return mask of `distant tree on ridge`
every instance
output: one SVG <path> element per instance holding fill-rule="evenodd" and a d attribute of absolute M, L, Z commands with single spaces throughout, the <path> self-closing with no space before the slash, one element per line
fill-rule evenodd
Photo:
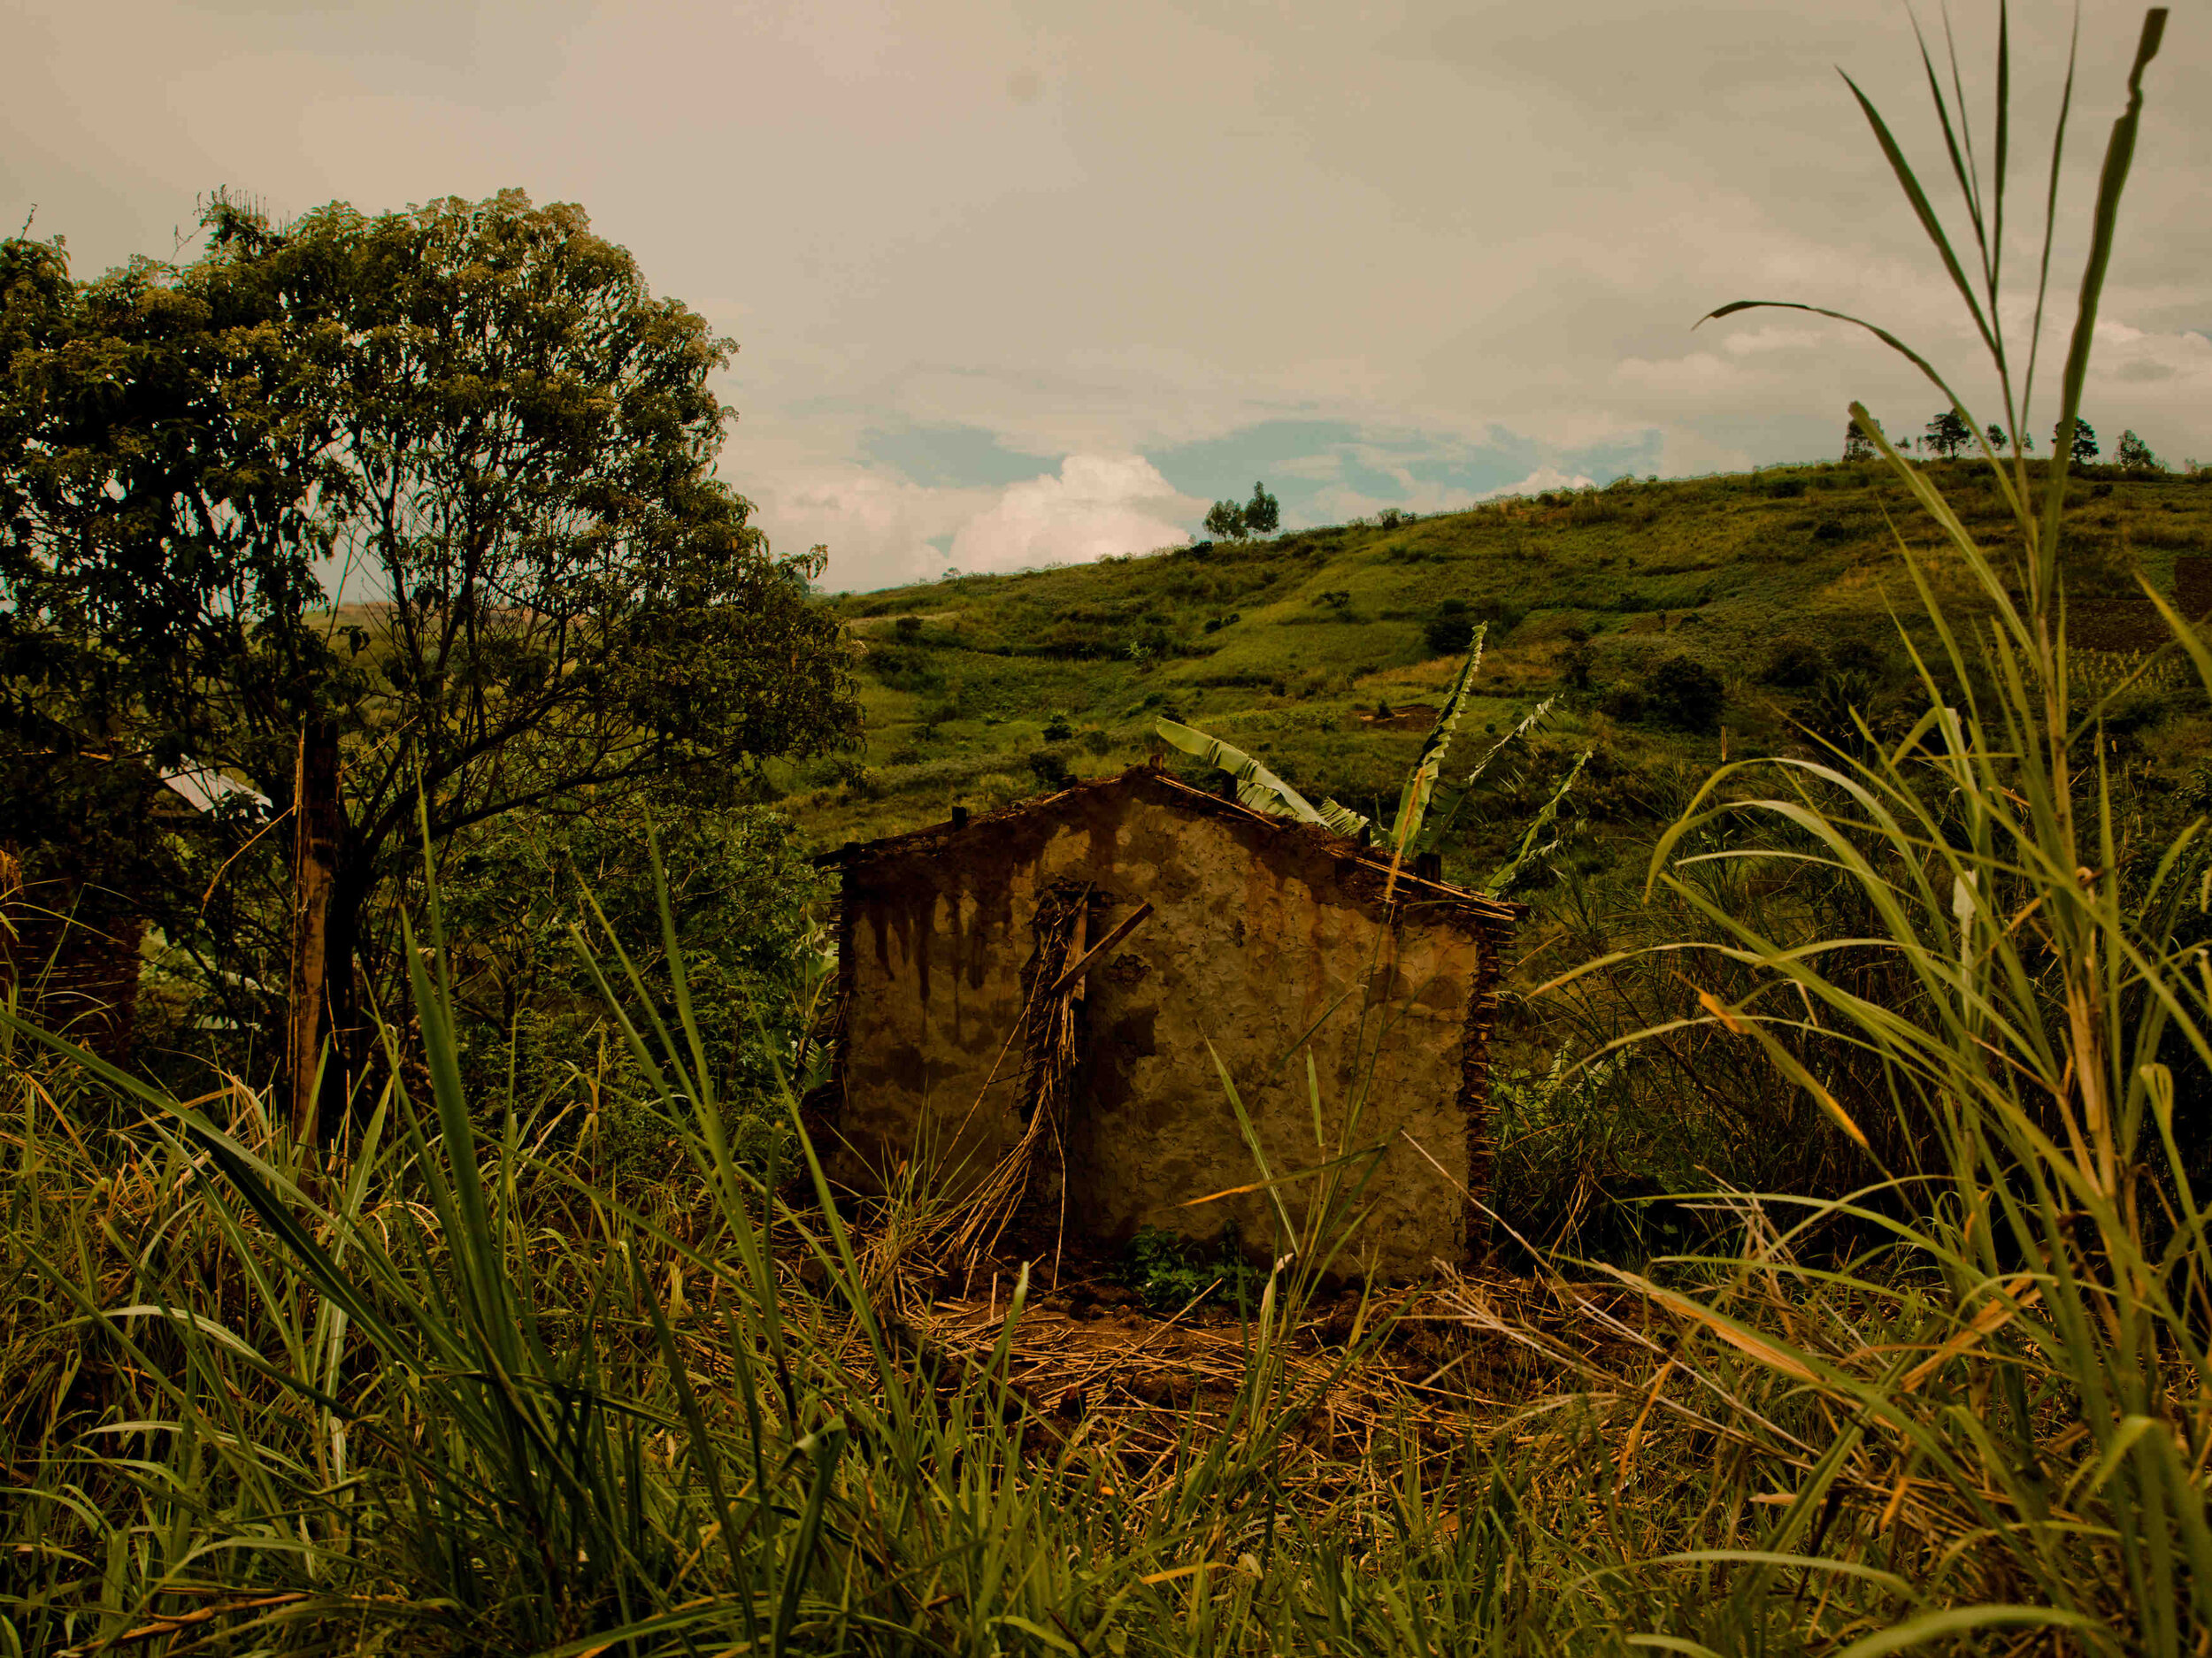
<path fill-rule="evenodd" d="M 2115 458 L 2117 464 L 2127 470 L 2146 472 L 2162 470 L 2162 463 L 2145 441 L 2131 429 L 2123 432 L 2116 444 Z"/>
<path fill-rule="evenodd" d="M 1208 535 L 1218 540 L 1240 541 L 1274 533 L 1279 524 L 1279 504 L 1261 482 L 1256 482 L 1251 500 L 1242 505 L 1232 500 L 1216 501 L 1202 523 Z"/>
<path fill-rule="evenodd" d="M 1939 456 L 1947 458 L 1954 457 L 1973 442 L 1973 432 L 1955 409 L 1946 409 L 1928 422 L 1926 428 L 1926 447 Z"/>
<path fill-rule="evenodd" d="M 1266 491 L 1263 483 L 1256 480 L 1252 497 L 1243 509 L 1244 526 L 1248 535 L 1258 536 L 1273 535 L 1279 525 L 1279 504 L 1276 497 Z"/>

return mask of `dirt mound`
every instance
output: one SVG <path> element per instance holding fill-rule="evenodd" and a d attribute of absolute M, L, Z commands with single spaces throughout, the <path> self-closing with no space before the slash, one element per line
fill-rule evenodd
<path fill-rule="evenodd" d="M 1438 708 L 1428 704 L 1408 704 L 1394 708 L 1388 714 L 1363 711 L 1358 715 L 1363 725 L 1371 729 L 1425 732 L 1433 727 L 1439 714 Z"/>

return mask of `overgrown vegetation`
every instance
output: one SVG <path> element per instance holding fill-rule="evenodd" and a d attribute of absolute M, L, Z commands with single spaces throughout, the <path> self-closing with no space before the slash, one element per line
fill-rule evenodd
<path fill-rule="evenodd" d="M 265 1032 L 291 1066 L 295 1110 L 335 1131 L 348 1076 L 374 1068 L 372 1006 L 403 1000 L 397 919 L 420 869 L 419 830 L 436 846 L 511 812 L 543 817 L 585 792 L 603 803 L 651 787 L 726 804 L 762 756 L 833 749 L 853 729 L 841 643 L 807 592 L 819 557 L 772 558 L 743 500 L 712 474 L 727 414 L 707 384 L 734 349 L 681 303 L 652 296 L 631 256 L 594 234 L 581 211 L 507 194 L 368 217 L 335 203 L 284 226 L 220 196 L 205 211 L 206 250 L 182 266 L 141 260 L 96 280 L 73 280 L 61 242 L 0 242 L 0 838 L 20 848 L 31 885 L 151 918 L 190 976 L 199 1015 Z M 197 821 L 163 820 L 161 779 L 183 774 L 222 793 Z M 310 1100 L 326 1035 L 340 1058 Z"/>
<path fill-rule="evenodd" d="M 976 749 L 809 780 L 812 822 L 890 820 L 1002 776 L 1018 790 L 1162 718 L 1234 729 L 1240 760 L 1303 796 L 1412 801 L 1440 735 L 1354 727 L 1355 707 L 1448 687 L 1440 725 L 1502 741 L 1540 689 L 1595 752 L 1580 786 L 1588 856 L 1561 858 L 1523 969 L 1522 1050 L 1499 1079 L 1500 1270 L 1444 1277 L 1416 1295 L 1334 1282 L 1361 1182 L 1317 1140 L 1316 1171 L 1255 1168 L 1278 1225 L 1231 1265 L 1143 1241 L 1125 1268 L 1163 1313 L 1229 1278 L 1236 1315 L 1180 1375 L 1046 1367 L 1018 1262 L 988 1292 L 887 1293 L 882 1215 L 840 1208 L 800 1125 L 814 976 L 795 851 L 778 820 L 737 806 L 673 826 L 585 808 L 453 835 L 400 940 L 405 992 L 377 1029 L 385 1058 L 336 1146 L 299 1133 L 278 1092 L 234 1076 L 188 1099 L 5 1017 L 0 1383 L 9 1399 L 0 1639 L 9 1652 L 1057 1653 L 2202 1653 L 2212 1628 L 2212 1263 L 2205 1206 L 2212 1080 L 2212 775 L 2186 744 L 2212 710 L 2212 654 L 2193 621 L 2193 485 L 2098 479 L 2086 511 L 2070 504 L 2070 453 L 2027 461 L 2029 394 L 1996 319 L 2006 142 L 1990 174 L 1930 66 L 1979 257 L 1955 247 L 1875 110 L 1865 111 L 1978 323 L 2001 391 L 2004 444 L 1934 374 L 1979 460 L 1917 466 L 1854 407 L 1869 466 L 1683 487 L 1684 515 L 1766 524 L 1774 502 L 1848 495 L 1809 530 L 1823 637 L 1780 635 L 1732 676 L 1693 629 L 1521 631 L 1462 591 L 1385 605 L 1449 533 L 1525 547 L 1649 505 L 1645 486 L 1295 546 L 972 587 L 961 606 L 882 610 L 924 689 L 871 692 L 915 743 Z M 1164 609 L 1111 665 L 1013 650 L 1034 591 L 1196 578 L 1251 583 L 1204 595 L 1230 661 L 1186 655 Z M 2057 403 L 2072 431 L 2162 11 L 2150 13 L 2109 140 Z M 1863 526 L 1884 490 L 1916 514 L 1884 558 L 1913 607 L 1898 634 L 1847 627 L 1876 572 Z M 1471 616 L 1509 641 L 1490 705 L 1424 656 L 1432 620 Z M 1463 871 L 1528 829 L 1559 773 L 1532 766 L 1445 848 Z M 1606 590 L 1647 598 L 1679 572 L 1655 534 Z M 1327 637 L 1358 672 L 1288 679 L 1281 638 Z M 590 1069 L 530 1048 L 530 1020 L 563 1022 L 609 1056 Z M 649 1179 L 610 1140 L 611 1086 L 663 1158 Z M 992 698 L 1019 694 L 1061 731 L 1012 730 Z M 1602 706 L 1632 681 L 1671 733 Z M 1616 883 L 1632 852 L 1650 902 L 1623 903 Z"/>

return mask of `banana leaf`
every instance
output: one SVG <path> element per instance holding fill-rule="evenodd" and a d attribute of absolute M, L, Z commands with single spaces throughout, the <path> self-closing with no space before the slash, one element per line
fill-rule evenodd
<path fill-rule="evenodd" d="M 1455 784 L 1443 784 L 1438 790 L 1422 833 L 1413 849 L 1426 849 L 1448 832 L 1467 796 L 1498 756 L 1511 743 L 1526 736 L 1548 718 L 1558 698 L 1547 697 L 1492 745 L 1466 777 Z"/>
<path fill-rule="evenodd" d="M 1323 825 L 1336 833 L 1356 840 L 1368 826 L 1370 819 L 1329 797 L 1317 809 L 1286 782 L 1237 748 L 1196 729 L 1163 718 L 1156 722 L 1156 730 L 1163 739 L 1236 778 L 1240 802 L 1252 808 Z"/>
<path fill-rule="evenodd" d="M 1464 659 L 1444 704 L 1420 751 L 1402 788 L 1393 827 L 1392 842 L 1396 854 L 1402 857 L 1419 832 L 1457 723 L 1469 698 L 1486 635 L 1486 623 L 1476 626 Z"/>
<path fill-rule="evenodd" d="M 1565 798 L 1594 752 L 1586 749 L 1579 756 L 1558 787 L 1529 825 L 1513 858 L 1489 877 L 1481 890 L 1493 895 L 1505 891 L 1530 864 L 1548 856 L 1559 844 L 1557 837 L 1540 847 L 1539 839 L 1555 819 Z"/>
<path fill-rule="evenodd" d="M 1161 717 L 1156 723 L 1156 731 L 1165 741 L 1232 775 L 1236 779 L 1238 801 L 1246 806 L 1317 824 L 1329 824 L 1329 819 L 1288 784 L 1240 749 L 1192 727 Z"/>
<path fill-rule="evenodd" d="M 1371 821 L 1367 817 L 1353 810 L 1332 798 L 1325 799 L 1319 810 L 1320 820 L 1332 830 L 1348 838 L 1358 839 L 1368 828 Z"/>

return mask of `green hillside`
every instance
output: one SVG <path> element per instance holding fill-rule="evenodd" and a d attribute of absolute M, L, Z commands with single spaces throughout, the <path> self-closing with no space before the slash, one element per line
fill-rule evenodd
<path fill-rule="evenodd" d="M 1517 499 L 1427 518 L 1402 517 L 1008 576 L 973 576 L 834 599 L 859 644 L 868 735 L 864 755 L 786 774 L 787 805 L 819 841 L 865 839 L 942 818 L 956 802 L 984 810 L 1074 776 L 1118 770 L 1159 749 L 1153 720 L 1169 714 L 1247 748 L 1313 797 L 1330 793 L 1363 810 L 1387 810 L 1425 723 L 1417 706 L 1439 700 L 1455 665 L 1452 626 L 1486 621 L 1489 643 L 1458 753 L 1467 758 L 1547 696 L 1559 698 L 1541 738 L 1488 780 L 1446 852 L 1448 873 L 1479 879 L 1575 753 L 1594 751 L 1576 800 L 1572 860 L 1591 873 L 1624 859 L 1720 756 L 1811 749 L 1801 725 L 1847 735 L 1855 705 L 1881 725 L 1911 674 L 1890 610 L 1919 613 L 1887 524 L 1919 548 L 1934 545 L 1932 527 L 1886 467 L 1823 464 Z M 2091 471 L 2077 486 L 2070 595 L 2083 672 L 2117 679 L 2160 633 L 2136 574 L 2201 615 L 2212 599 L 2212 477 Z M 1983 466 L 1939 462 L 1941 487 L 1997 545 L 2010 520 Z M 2160 674 L 2116 710 L 2116 726 L 2139 737 L 2169 718 Z M 2205 732 L 2134 748 L 2170 767 L 2206 750 Z M 1965 594 L 1939 563 L 1936 579 L 1955 603 Z"/>

